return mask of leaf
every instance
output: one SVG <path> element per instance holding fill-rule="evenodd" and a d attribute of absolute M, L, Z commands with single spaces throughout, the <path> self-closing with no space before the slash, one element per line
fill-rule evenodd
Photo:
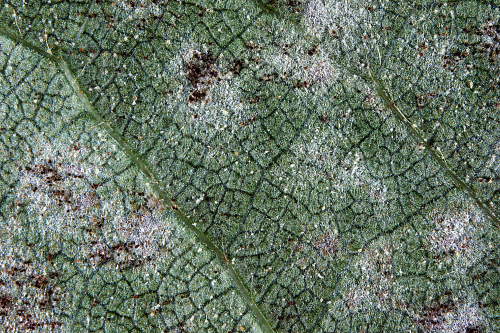
<path fill-rule="evenodd" d="M 118 332 L 345 332 L 370 331 L 451 332 L 494 332 L 499 330 L 499 229 L 500 73 L 500 19 L 497 1 L 319 1 L 214 1 L 121 0 L 109 1 L 0 2 L 0 100 L 1 215 L 0 324 L 5 331 Z"/>

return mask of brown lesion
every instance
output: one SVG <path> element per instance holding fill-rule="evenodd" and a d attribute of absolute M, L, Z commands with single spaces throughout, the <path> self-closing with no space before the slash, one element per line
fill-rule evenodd
<path fill-rule="evenodd" d="M 488 60 L 492 63 L 500 60 L 500 23 L 494 24 L 490 18 L 485 26 L 479 29 L 479 34 L 486 38 L 488 42 L 481 44 L 479 52 L 485 54 L 487 54 Z"/>
<path fill-rule="evenodd" d="M 213 83 L 220 80 L 224 74 L 217 68 L 217 63 L 220 58 L 215 56 L 208 52 L 204 52 L 194 51 L 185 67 L 187 72 L 186 76 L 192 87 L 188 100 L 190 103 L 194 103 L 202 101 L 209 103 L 211 99 L 208 97 L 210 88 Z M 240 59 L 236 59 L 229 65 L 226 74 L 235 75 L 239 75 L 244 66 L 244 61 Z"/>
<path fill-rule="evenodd" d="M 454 302 L 448 301 L 444 302 L 438 301 L 432 306 L 425 307 L 422 312 L 414 321 L 426 332 L 431 332 L 442 331 L 453 325 L 452 318 L 456 316 L 457 312 L 460 312 L 457 306 Z M 468 323 L 465 321 L 460 323 L 467 333 L 478 332 L 484 332 L 484 328 L 476 322 L 472 322 Z M 465 320 L 459 318 L 455 320 Z"/>
<path fill-rule="evenodd" d="M 53 308 L 57 306 L 61 296 L 60 289 L 56 287 L 56 281 L 59 277 L 58 272 L 47 272 L 48 268 L 38 269 L 32 266 L 33 262 L 30 259 L 21 261 L 17 261 L 13 258 L 13 262 L 2 268 L 3 278 L 0 284 L 12 292 L 8 293 L 0 293 L 0 320 L 8 331 L 29 331 L 47 327 L 54 328 L 62 325 L 62 323 L 55 321 L 48 321 L 42 318 L 48 318 Z"/>
<path fill-rule="evenodd" d="M 454 303 L 438 303 L 436 306 L 424 308 L 421 315 L 415 320 L 417 324 L 427 331 L 431 331 L 440 330 L 444 329 L 446 322 L 445 318 L 446 314 L 454 311 L 456 307 Z"/>
<path fill-rule="evenodd" d="M 216 69 L 215 65 L 218 59 L 219 58 L 214 56 L 209 52 L 203 52 L 195 51 L 186 66 L 187 73 L 187 77 L 193 88 L 189 97 L 189 103 L 197 102 L 204 99 L 207 95 L 207 89 L 206 87 L 211 85 L 213 81 L 219 79 L 220 74 Z"/>

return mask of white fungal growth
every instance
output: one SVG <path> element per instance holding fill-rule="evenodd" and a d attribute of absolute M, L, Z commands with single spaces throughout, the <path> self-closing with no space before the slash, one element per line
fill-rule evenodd
<path fill-rule="evenodd" d="M 290 43 L 281 45 L 281 47 L 270 47 L 263 50 L 260 56 L 264 63 L 271 65 L 274 71 L 278 73 L 280 78 L 288 82 L 298 88 L 303 88 L 316 87 L 321 88 L 328 86 L 338 78 L 342 70 L 337 69 L 329 58 L 328 52 L 316 45 L 310 45 L 294 44 L 290 38 Z M 308 93 L 308 89 L 299 89 L 295 91 Z"/>
<path fill-rule="evenodd" d="M 434 231 L 430 233 L 429 238 L 432 251 L 441 256 L 445 260 L 453 260 L 457 270 L 463 270 L 473 265 L 481 255 L 486 247 L 482 242 L 480 235 L 485 232 L 483 228 L 484 222 L 484 218 L 482 214 L 476 210 L 472 209 L 466 209 L 462 211 L 456 211 L 444 213 L 435 212 L 431 213 L 431 217 L 435 222 L 436 226 Z"/>
<path fill-rule="evenodd" d="M 16 188 L 16 201 L 19 207 L 24 207 L 28 212 L 30 220 L 36 225 L 43 242 L 57 242 L 68 238 L 79 239 L 80 248 L 73 253 L 79 260 L 96 265 L 112 261 L 126 267 L 132 262 L 144 262 L 162 255 L 170 246 L 174 228 L 161 202 L 153 196 L 136 193 L 133 187 L 125 193 L 115 188 L 102 191 L 102 187 L 113 186 L 102 182 L 102 177 L 107 177 L 110 168 L 99 150 L 90 149 L 79 144 L 50 143 L 42 135 L 33 138 L 37 143 L 33 161 L 21 166 L 19 182 Z M 126 204 L 122 204 L 124 196 L 137 197 L 140 202 L 130 207 Z M 102 143 L 106 150 L 106 158 L 115 148 L 114 144 Z M 124 185 L 127 181 L 127 174 L 122 174 Z M 18 222 L 14 220 L 9 223 L 14 225 Z M 97 137 L 107 137 L 98 133 Z M 116 162 L 120 159 L 117 155 Z"/>
<path fill-rule="evenodd" d="M 418 316 L 417 322 L 422 329 L 426 332 L 440 332 L 445 333 L 468 332 L 475 332 L 480 330 L 483 319 L 479 310 L 477 303 L 469 303 L 456 305 L 453 303 L 449 303 L 434 307 L 425 309 L 423 313 Z"/>
<path fill-rule="evenodd" d="M 346 0 L 342 1 L 326 0 L 311 0 L 306 8 L 305 25 L 312 36 L 319 38 L 325 32 L 330 33 L 332 29 L 342 28 L 345 35 L 348 36 L 354 33 L 359 27 L 360 22 L 368 28 L 372 23 L 367 8 L 374 5 L 369 1 L 354 1 Z"/>
<path fill-rule="evenodd" d="M 291 151 L 301 163 L 296 172 L 292 171 L 296 176 L 297 184 L 306 183 L 317 183 L 320 179 L 327 180 L 332 194 L 341 195 L 349 191 L 369 191 L 374 202 L 383 202 L 387 191 L 381 181 L 376 181 L 372 179 L 363 163 L 362 153 L 358 152 L 352 152 L 346 153 L 339 149 L 343 141 L 342 134 L 337 131 L 322 130 L 317 132 L 312 138 L 305 138 L 297 142 L 291 146 Z M 320 120 L 315 120 L 320 124 Z"/>
<path fill-rule="evenodd" d="M 29 212 L 36 213 L 37 219 L 44 225 L 39 228 L 42 235 L 59 234 L 66 231 L 70 228 L 82 226 L 82 220 L 77 217 L 90 211 L 99 205 L 99 201 L 94 192 L 90 189 L 89 182 L 94 180 L 102 167 L 99 163 L 91 164 L 84 161 L 80 158 L 80 154 L 88 148 L 80 147 L 75 150 L 77 146 L 49 143 L 41 136 L 36 139 L 38 148 L 34 161 L 27 165 L 23 165 L 19 180 L 19 184 L 16 190 L 17 202 L 26 206 Z"/>
<path fill-rule="evenodd" d="M 480 326 L 483 320 L 479 309 L 477 304 L 470 303 L 468 304 L 464 304 L 459 306 L 456 312 L 449 314 L 446 319 L 446 324 L 443 330 L 444 333 L 466 332 L 473 331 Z"/>
<path fill-rule="evenodd" d="M 155 210 L 150 207 L 142 206 L 137 212 L 129 214 L 127 217 L 115 220 L 117 228 L 122 239 L 126 242 L 132 242 L 134 245 L 134 252 L 143 257 L 154 257 L 158 250 L 158 247 L 168 245 L 164 240 L 168 240 L 173 228 L 169 220 L 165 220 L 161 215 L 160 210 Z M 148 205 L 156 200 L 150 199 Z"/>
<path fill-rule="evenodd" d="M 124 0 L 118 1 L 118 5 L 125 10 L 129 14 L 131 19 L 142 18 L 148 18 L 155 15 L 159 15 L 161 12 L 161 6 L 169 1 L 162 0 L 158 1 L 148 0 L 133 0 L 135 1 Z"/>
<path fill-rule="evenodd" d="M 223 79 L 218 82 L 212 83 L 207 90 L 207 95 L 204 100 L 199 103 L 188 103 L 192 113 L 198 114 L 198 118 L 192 122 L 195 127 L 204 130 L 210 128 L 218 132 L 224 130 L 229 127 L 233 129 L 238 128 L 239 124 L 244 121 L 243 110 L 243 106 L 240 102 L 240 95 L 238 91 L 238 82 L 230 82 L 226 79 Z M 229 113 L 222 110 L 231 110 Z"/>

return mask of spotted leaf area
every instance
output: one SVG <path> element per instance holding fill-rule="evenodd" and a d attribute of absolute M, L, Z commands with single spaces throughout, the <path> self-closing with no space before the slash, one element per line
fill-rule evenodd
<path fill-rule="evenodd" d="M 367 0 L 245 1 L 94 1 L 34 2 L 0 1 L 0 330 L 10 332 L 499 332 L 500 100 L 500 10 L 494 1 L 371 1 Z"/>

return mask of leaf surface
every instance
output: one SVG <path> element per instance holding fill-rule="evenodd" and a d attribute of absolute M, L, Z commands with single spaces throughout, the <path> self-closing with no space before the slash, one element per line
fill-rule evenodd
<path fill-rule="evenodd" d="M 2 230 L 0 316 L 5 331 L 120 332 L 335 332 L 379 331 L 444 332 L 498 332 L 499 229 L 500 73 L 500 14 L 496 1 L 279 1 L 121 1 L 0 2 L 0 148 L 2 163 L 0 194 Z"/>

